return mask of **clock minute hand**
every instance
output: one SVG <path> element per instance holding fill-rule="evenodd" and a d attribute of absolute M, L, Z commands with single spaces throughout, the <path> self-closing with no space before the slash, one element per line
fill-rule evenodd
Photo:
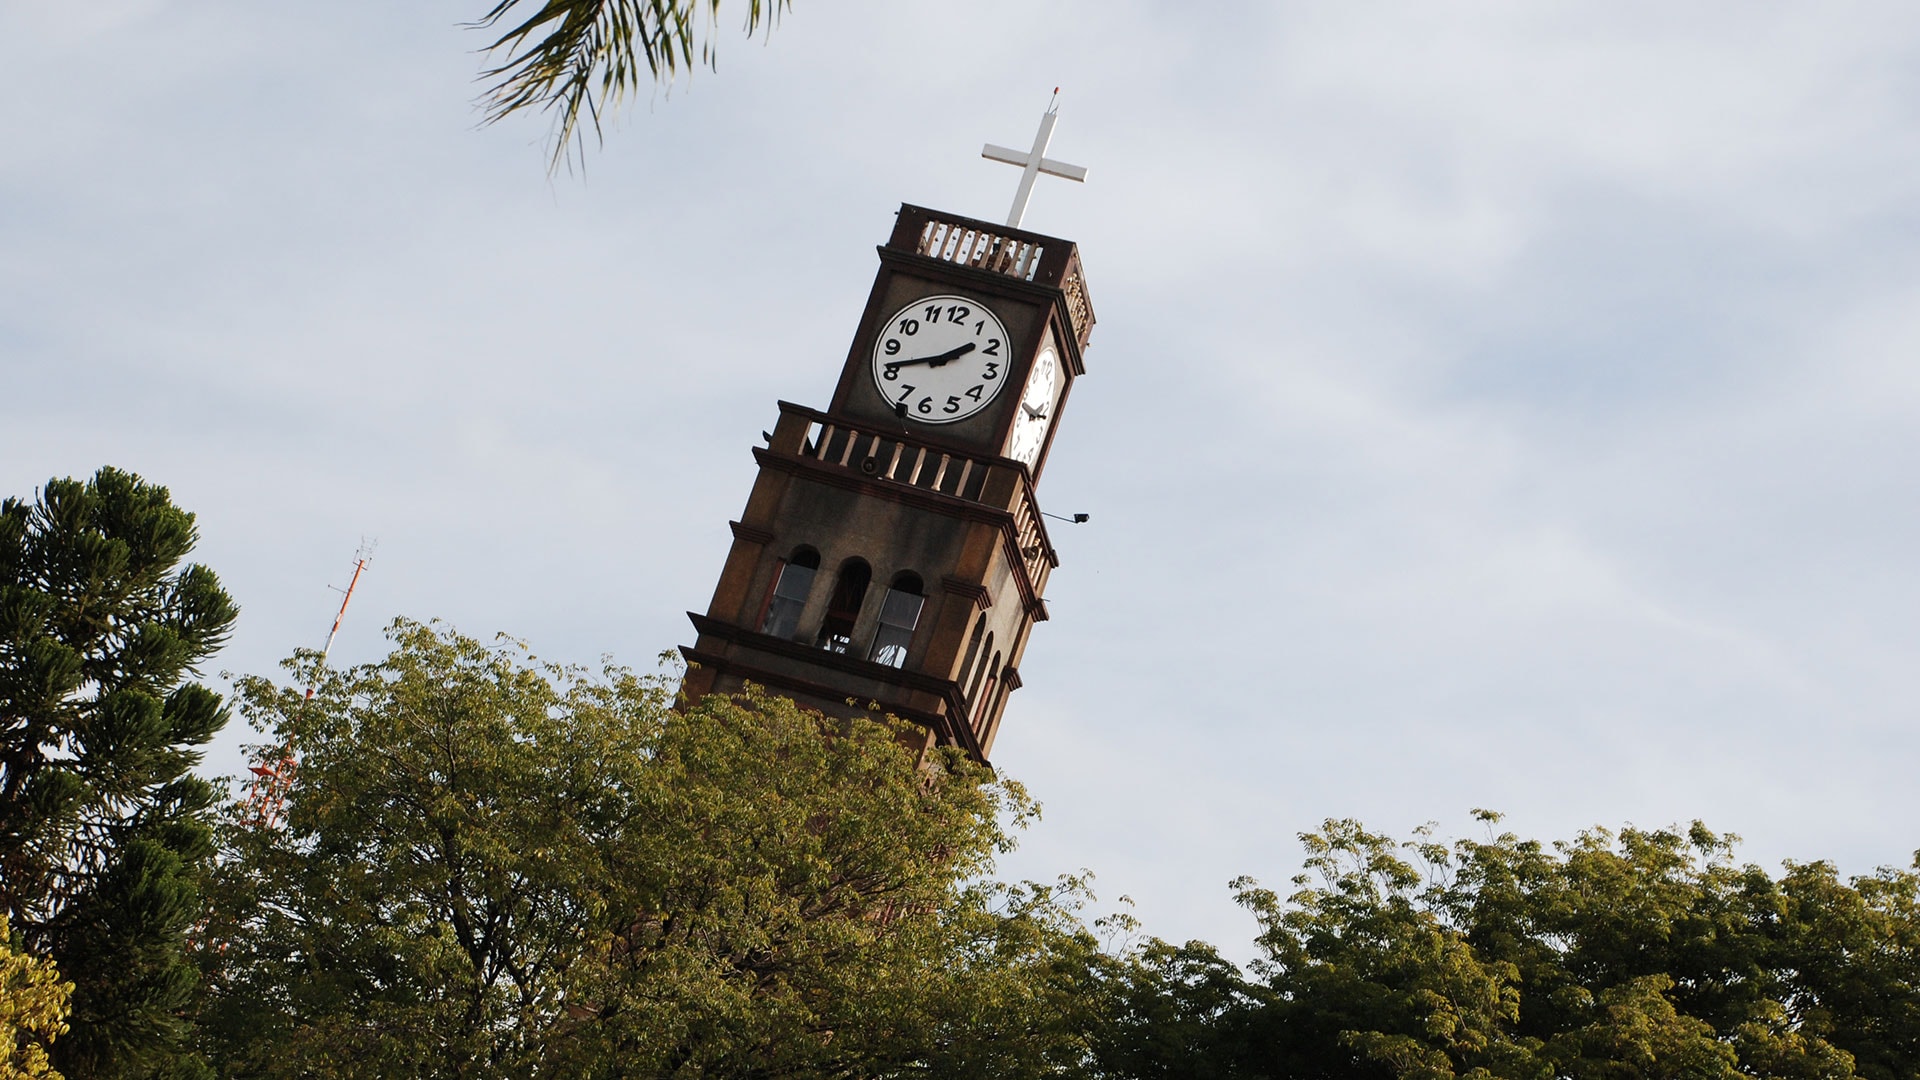
<path fill-rule="evenodd" d="M 1039 420 L 1044 420 L 1048 417 L 1044 410 L 1039 410 L 1027 405 L 1023 402 L 1021 406 L 1032 419 Z"/>

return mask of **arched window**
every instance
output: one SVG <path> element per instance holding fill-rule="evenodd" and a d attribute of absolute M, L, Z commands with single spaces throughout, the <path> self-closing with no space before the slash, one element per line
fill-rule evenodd
<path fill-rule="evenodd" d="M 853 558 L 842 564 L 817 643 L 822 647 L 843 654 L 849 650 L 855 626 L 871 576 L 871 569 L 864 560 Z"/>
<path fill-rule="evenodd" d="M 903 572 L 895 577 L 884 598 L 870 657 L 873 661 L 897 668 L 903 666 L 911 640 L 925 601 L 921 577 L 911 572 Z"/>
<path fill-rule="evenodd" d="M 977 617 L 963 658 L 955 677 L 963 692 L 973 670 L 973 666 L 985 633 L 987 618 L 984 613 Z"/>
<path fill-rule="evenodd" d="M 989 631 L 979 656 L 979 663 L 974 672 L 967 693 L 969 712 L 977 712 L 980 700 L 979 691 L 989 668 L 988 657 L 994 655 L 994 635 Z"/>
<path fill-rule="evenodd" d="M 799 620 L 820 562 L 820 556 L 813 548 L 803 546 L 795 550 L 789 559 L 781 561 L 775 576 L 775 582 L 768 598 L 760 628 L 762 633 L 789 639 L 797 633 Z"/>
<path fill-rule="evenodd" d="M 971 707 L 976 734 L 984 735 L 988 718 L 991 714 L 998 685 L 1001 668 L 1002 655 L 996 651 L 986 669 L 986 678 L 980 694 Z"/>

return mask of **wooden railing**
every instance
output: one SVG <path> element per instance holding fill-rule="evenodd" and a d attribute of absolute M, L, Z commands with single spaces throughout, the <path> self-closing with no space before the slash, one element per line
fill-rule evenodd
<path fill-rule="evenodd" d="M 1001 510 L 1011 515 L 1015 544 L 1036 593 L 1042 590 L 1051 569 L 1058 564 L 1024 468 L 1010 459 L 968 454 L 942 448 L 895 433 L 860 430 L 814 410 L 783 402 L 781 430 L 771 449 L 776 453 L 786 451 L 828 467 L 847 470 L 870 480 L 913 487 Z M 804 424 L 804 432 L 793 432 L 789 425 Z"/>

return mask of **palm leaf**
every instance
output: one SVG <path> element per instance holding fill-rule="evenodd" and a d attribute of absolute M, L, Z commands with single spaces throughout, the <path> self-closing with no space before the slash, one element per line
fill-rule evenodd
<path fill-rule="evenodd" d="M 554 121 L 551 167 L 557 169 L 576 146 L 584 153 L 585 132 L 590 128 L 598 141 L 602 136 L 602 115 L 644 86 L 670 82 L 699 63 L 712 68 L 718 56 L 712 35 L 718 20 L 720 0 L 499 0 L 474 26 L 501 33 L 485 50 L 489 57 L 505 56 L 501 63 L 483 70 L 481 77 L 491 83 L 481 98 L 487 124 L 529 109 L 551 113 Z M 791 0 L 746 0 L 745 32 L 750 36 L 764 25 L 769 29 Z"/>

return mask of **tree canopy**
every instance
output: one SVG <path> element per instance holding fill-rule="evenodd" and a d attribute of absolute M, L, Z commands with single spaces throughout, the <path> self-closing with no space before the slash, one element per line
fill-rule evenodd
<path fill-rule="evenodd" d="M 395 650 L 381 662 L 323 675 L 303 660 L 298 683 L 318 678 L 315 697 L 258 677 L 239 683 L 242 711 L 300 760 L 282 829 L 230 828 L 210 939 L 207 1026 L 213 1056 L 234 1076 L 1034 1076 L 1054 1074 L 1084 1058 L 1085 984 L 1098 950 L 1071 912 L 1076 890 L 993 887 L 981 875 L 1009 841 L 1003 823 L 1032 813 L 1024 791 L 952 751 L 915 761 L 890 723 L 876 717 L 824 727 L 820 716 L 770 696 L 714 697 L 676 711 L 672 680 L 543 664 L 515 642 L 490 648 L 451 631 L 402 621 L 391 628 Z"/>
<path fill-rule="evenodd" d="M 1403 845 L 1347 820 L 1306 835 L 1307 869 L 1286 901 L 1247 878 L 1235 883 L 1239 899 L 1260 921 L 1260 958 L 1243 974 L 1199 942 L 1177 949 L 1158 942 L 1142 953 L 1104 1055 L 1122 1076 L 1509 1078 L 1520 1080 L 1693 1077 L 1908 1078 L 1920 1076 L 1920 873 L 1889 869 L 1843 881 L 1828 863 L 1788 864 L 1778 877 L 1735 860 L 1735 840 L 1704 828 L 1595 830 L 1551 847 L 1505 833 L 1443 846 L 1424 834 Z"/>
<path fill-rule="evenodd" d="M 1257 958 L 1242 969 L 1206 943 L 1133 940 L 1130 920 L 1087 926 L 1087 878 L 1009 886 L 991 880 L 994 860 L 1038 811 L 1021 786 L 952 750 L 912 753 L 891 717 L 832 720 L 761 691 L 680 702 L 674 676 L 548 664 L 510 638 L 489 646 L 437 625 L 396 621 L 385 659 L 340 671 L 300 653 L 287 680 L 241 678 L 237 701 L 267 742 L 256 755 L 298 759 L 282 815 L 215 809 L 216 788 L 190 773 L 227 706 L 189 677 L 228 632 L 236 610 L 210 571 L 187 564 L 195 520 L 137 476 L 105 468 L 88 481 L 51 480 L 34 502 L 0 502 L 0 1077 L 233 1077 L 1060 1078 L 1115 1080 L 1651 1080 L 1709 1078 L 1920 1080 L 1920 865 L 1843 878 L 1828 862 L 1787 863 L 1776 873 L 1739 860 L 1736 839 L 1704 827 L 1593 829 L 1552 845 L 1515 836 L 1482 811 L 1483 838 L 1440 843 L 1429 828 L 1402 842 L 1341 819 L 1302 835 L 1307 863 L 1285 896 L 1244 877 L 1229 887 L 1258 923 Z"/>

